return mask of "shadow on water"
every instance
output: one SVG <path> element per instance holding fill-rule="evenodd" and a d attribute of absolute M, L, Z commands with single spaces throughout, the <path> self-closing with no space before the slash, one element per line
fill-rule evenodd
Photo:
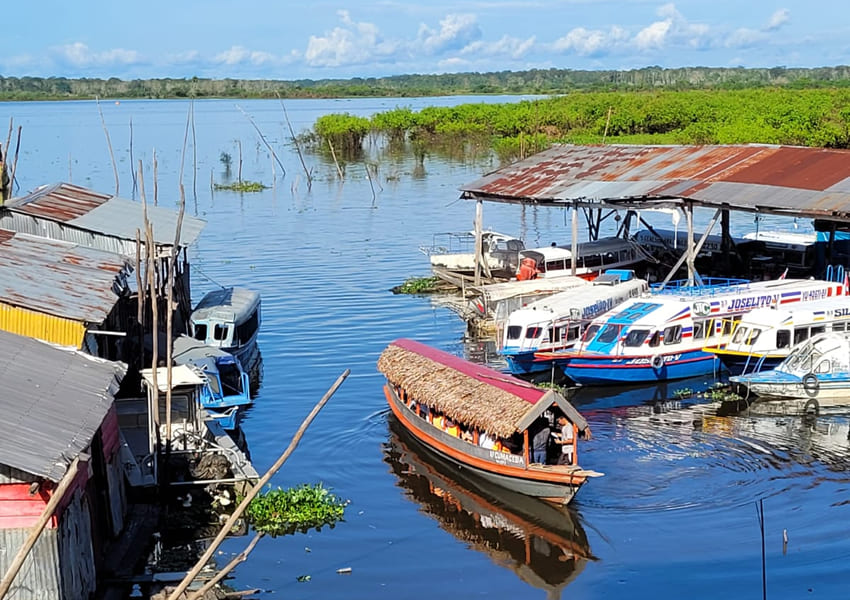
<path fill-rule="evenodd" d="M 389 440 L 384 449 L 384 459 L 398 478 L 397 484 L 430 516 L 436 519 L 442 528 L 477 551 L 487 554 L 495 564 L 508 568 L 527 584 L 546 591 L 547 598 L 560 598 L 563 590 L 581 573 L 588 560 L 596 560 L 590 550 L 587 537 L 576 513 L 565 507 L 560 507 L 498 487 L 448 463 L 405 431 L 391 415 L 388 420 L 390 433 Z"/>
<path fill-rule="evenodd" d="M 591 386 L 568 388 L 567 397 L 573 405 L 581 410 L 588 410 L 640 405 L 651 405 L 661 412 L 669 409 L 706 401 L 702 395 L 716 383 L 710 375 L 700 377 L 638 385 L 618 386 Z"/>

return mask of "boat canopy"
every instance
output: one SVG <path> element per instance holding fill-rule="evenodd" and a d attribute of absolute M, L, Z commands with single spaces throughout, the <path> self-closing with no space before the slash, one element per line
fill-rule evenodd
<path fill-rule="evenodd" d="M 409 339 L 397 339 L 386 348 L 378 360 L 378 368 L 392 384 L 399 386 L 417 400 L 461 423 L 504 437 L 526 430 L 542 413 L 554 404 L 583 432 L 588 426 L 586 420 L 562 395 L 552 390 L 542 390 L 508 375 Z"/>

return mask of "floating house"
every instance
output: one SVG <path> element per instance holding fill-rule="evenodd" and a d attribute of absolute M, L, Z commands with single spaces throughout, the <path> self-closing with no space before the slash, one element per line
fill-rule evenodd
<path fill-rule="evenodd" d="M 4 417 L 0 422 L 0 534 L 4 551 L 0 553 L 0 568 L 5 574 L 37 524 L 46 519 L 46 524 L 11 582 L 7 592 L 9 598 L 51 598 L 72 600 L 91 597 L 95 590 L 103 543 L 123 530 L 127 504 L 120 454 L 120 436 L 113 397 L 125 372 L 125 365 L 95 358 L 78 351 L 61 348 L 36 340 L 0 331 L 0 385 L 4 391 L 0 399 Z"/>

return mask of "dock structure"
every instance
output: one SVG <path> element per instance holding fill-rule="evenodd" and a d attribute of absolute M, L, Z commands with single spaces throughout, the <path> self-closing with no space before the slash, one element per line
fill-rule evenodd
<path fill-rule="evenodd" d="M 618 227 L 626 234 L 635 220 L 641 220 L 636 211 L 650 209 L 667 209 L 683 213 L 687 224 L 687 246 L 665 281 L 684 265 L 691 283 L 699 278 L 694 265 L 701 245 L 720 220 L 723 254 L 727 259 L 734 246 L 729 230 L 729 211 L 814 219 L 816 230 L 830 233 L 827 255 L 831 254 L 835 232 L 847 228 L 850 221 L 850 150 L 750 144 L 714 146 L 559 145 L 497 170 L 460 188 L 462 198 L 476 201 L 476 230 L 480 226 L 483 201 L 572 208 L 572 243 L 577 244 L 577 222 L 579 209 L 584 211 L 591 237 L 598 234 L 600 224 L 615 211 L 624 210 L 627 214 Z M 708 227 L 698 240 L 694 230 L 693 211 L 697 206 L 715 210 Z"/>
<path fill-rule="evenodd" d="M 0 400 L 4 416 L 0 423 L 0 532 L 5 550 L 0 556 L 0 596 L 68 599 L 89 598 L 95 591 L 103 556 L 100 551 L 105 541 L 121 533 L 127 508 L 127 497 L 120 455 L 120 434 L 113 398 L 125 373 L 125 365 L 98 359 L 76 350 L 61 348 L 36 340 L 0 331 L 0 385 L 5 390 Z"/>

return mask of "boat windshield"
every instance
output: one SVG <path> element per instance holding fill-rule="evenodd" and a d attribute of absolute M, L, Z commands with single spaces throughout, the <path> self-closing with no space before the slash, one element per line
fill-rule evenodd
<path fill-rule="evenodd" d="M 603 330 L 600 334 L 597 341 L 601 343 L 610 343 L 616 340 L 621 326 L 613 324 L 608 324 Z"/>
<path fill-rule="evenodd" d="M 522 327 L 520 326 L 512 325 L 507 327 L 507 339 L 511 340 L 515 340 L 520 338 L 522 331 Z"/>
<path fill-rule="evenodd" d="M 649 333 L 649 329 L 632 329 L 626 335 L 623 342 L 625 347 L 639 347 L 647 337 Z"/>

